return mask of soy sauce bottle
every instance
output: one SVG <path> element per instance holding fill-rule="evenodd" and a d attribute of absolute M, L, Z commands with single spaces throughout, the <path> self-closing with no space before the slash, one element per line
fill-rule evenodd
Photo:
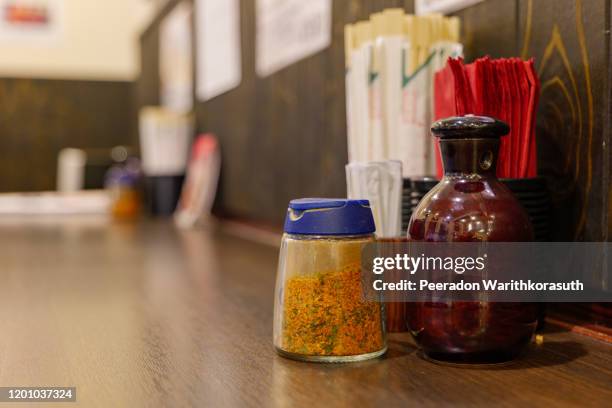
<path fill-rule="evenodd" d="M 501 137 L 509 134 L 509 126 L 505 123 L 490 117 L 468 115 L 444 119 L 434 123 L 430 131 L 440 139 L 440 147 L 444 168 L 444 177 L 421 201 L 413 213 L 408 230 L 408 237 L 414 241 L 439 242 L 510 242 L 533 241 L 534 235 L 527 213 L 508 188 L 496 178 L 496 167 Z M 531 340 L 537 321 L 536 305 L 528 303 L 504 303 L 465 301 L 411 303 L 407 304 L 407 319 L 410 330 L 426 357 L 436 360 L 460 363 L 498 363 L 515 358 Z"/>

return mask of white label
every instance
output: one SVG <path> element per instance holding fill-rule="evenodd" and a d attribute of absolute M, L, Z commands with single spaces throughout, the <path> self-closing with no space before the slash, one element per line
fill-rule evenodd
<path fill-rule="evenodd" d="M 331 30 L 332 0 L 257 0 L 256 15 L 256 70 L 258 75 L 262 77 L 268 76 L 304 58 L 312 55 L 328 47 L 331 42 Z"/>
<path fill-rule="evenodd" d="M 160 27 L 160 47 L 159 51 L 160 65 L 161 101 L 163 106 L 171 110 L 184 113 L 191 111 L 193 104 L 193 89 L 192 26 L 192 5 L 187 2 L 182 2 L 164 19 Z"/>
<path fill-rule="evenodd" d="M 192 120 L 188 116 L 183 117 L 167 114 L 151 113 L 143 110 L 140 115 L 140 143 L 143 172 L 149 176 L 172 176 L 184 174 L 186 167 L 193 128 Z"/>
<path fill-rule="evenodd" d="M 468 7 L 483 1 L 484 0 L 416 0 L 415 5 L 415 13 L 419 15 L 431 13 L 451 13 Z"/>
<path fill-rule="evenodd" d="M 196 0 L 197 53 L 197 96 L 199 100 L 204 101 L 211 99 L 236 87 L 240 84 L 242 76 L 241 67 L 239 0 Z"/>

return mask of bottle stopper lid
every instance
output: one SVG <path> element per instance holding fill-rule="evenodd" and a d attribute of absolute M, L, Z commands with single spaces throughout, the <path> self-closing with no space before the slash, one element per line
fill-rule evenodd
<path fill-rule="evenodd" d="M 434 135 L 442 139 L 494 138 L 498 138 L 507 134 L 511 131 L 509 125 L 502 121 L 491 117 L 471 115 L 452 117 L 439 120 L 432 124 L 431 131 Z"/>

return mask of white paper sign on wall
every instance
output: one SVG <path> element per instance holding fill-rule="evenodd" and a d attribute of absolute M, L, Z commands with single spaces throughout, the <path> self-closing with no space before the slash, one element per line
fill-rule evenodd
<path fill-rule="evenodd" d="M 328 47 L 331 42 L 332 8 L 332 0 L 257 0 L 256 7 L 256 71 L 259 76 L 264 77 L 272 74 L 304 58 L 312 55 Z"/>
<path fill-rule="evenodd" d="M 159 48 L 160 92 L 162 106 L 177 112 L 190 112 L 193 107 L 193 69 L 192 40 L 192 15 L 193 9 L 191 3 L 184 1 L 176 6 L 172 11 L 162 22 L 160 26 Z"/>
<path fill-rule="evenodd" d="M 238 86 L 242 78 L 240 30 L 240 15 L 239 0 L 196 0 L 197 69 L 196 74 L 196 91 L 198 99 L 202 101 L 207 101 Z"/>
<path fill-rule="evenodd" d="M 65 14 L 63 2 L 60 0 L 43 0 L 39 1 L 25 0 L 0 0 L 0 44 L 8 43 L 12 45 L 31 45 L 56 46 L 59 41 L 64 30 L 64 24 Z"/>
<path fill-rule="evenodd" d="M 445 14 L 454 12 L 484 1 L 485 0 L 415 0 L 415 13 L 419 15 L 431 13 L 441 13 Z"/>

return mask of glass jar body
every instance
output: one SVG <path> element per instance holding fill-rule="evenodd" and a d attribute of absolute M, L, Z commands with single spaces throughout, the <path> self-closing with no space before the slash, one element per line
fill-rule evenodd
<path fill-rule="evenodd" d="M 373 235 L 342 237 L 316 236 L 285 234 L 282 241 L 275 291 L 274 320 L 274 345 L 279 354 L 294 359 L 309 361 L 332 362 L 359 361 L 380 356 L 386 351 L 386 338 L 383 315 L 384 311 L 380 302 L 367 301 L 362 297 L 361 276 L 361 257 L 364 246 L 374 241 Z"/>
<path fill-rule="evenodd" d="M 537 311 L 535 303 L 505 303 L 460 301 L 411 303 L 407 304 L 407 318 L 411 333 L 425 355 L 433 359 L 461 363 L 496 363 L 516 358 L 530 341 L 537 323 Z M 527 213 L 508 189 L 494 176 L 494 170 L 485 174 L 457 172 L 446 174 L 439 184 L 426 195 L 414 211 L 409 227 L 408 235 L 411 240 L 433 242 L 516 242 L 533 240 L 533 232 Z"/>

